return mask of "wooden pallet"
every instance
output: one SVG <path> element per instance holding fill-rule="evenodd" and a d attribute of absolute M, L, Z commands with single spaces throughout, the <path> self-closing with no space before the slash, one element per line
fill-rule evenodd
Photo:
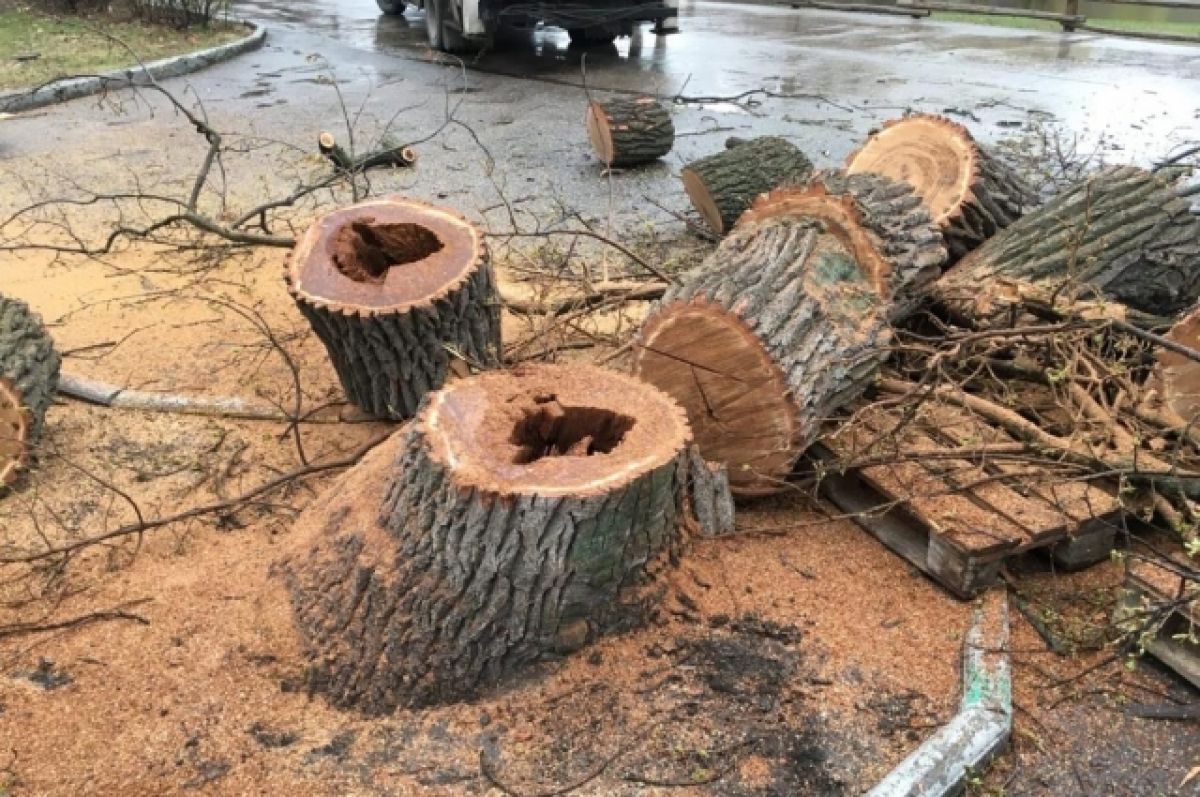
<path fill-rule="evenodd" d="M 1200 636 L 1200 586 L 1181 577 L 1166 566 L 1157 563 L 1131 559 L 1126 575 L 1124 594 L 1116 614 L 1116 620 L 1120 626 L 1136 630 L 1143 612 L 1150 606 L 1172 603 L 1191 597 L 1196 600 L 1178 604 L 1166 620 L 1145 642 L 1146 651 L 1200 689 L 1200 644 L 1181 637 L 1187 635 Z"/>
<path fill-rule="evenodd" d="M 854 419 L 825 437 L 811 455 L 816 468 L 823 472 L 821 483 L 825 496 L 881 541 L 958 596 L 969 599 L 998 580 L 1000 567 L 1007 558 L 1030 550 L 1045 549 L 1061 567 L 1074 570 L 1108 558 L 1121 522 L 1121 506 L 1113 495 L 1089 482 L 1071 481 L 1000 454 L 1019 452 L 1023 447 L 1002 431 L 952 406 L 932 405 L 898 412 L 878 403 L 858 406 Z M 955 456 L 985 446 L 990 453 Z M 857 462 L 863 465 L 842 471 L 844 462 Z"/>

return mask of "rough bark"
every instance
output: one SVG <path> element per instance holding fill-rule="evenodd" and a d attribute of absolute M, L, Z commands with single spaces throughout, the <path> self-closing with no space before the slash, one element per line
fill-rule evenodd
<path fill-rule="evenodd" d="M 876 173 L 908 182 L 925 201 L 933 220 L 942 228 L 951 264 L 1014 222 L 1036 203 L 1036 194 L 1015 173 L 976 141 L 965 127 L 940 116 L 917 114 L 888 122 L 846 160 L 847 173 Z"/>
<path fill-rule="evenodd" d="M 713 463 L 705 460 L 695 445 L 689 447 L 689 494 L 691 508 L 700 536 L 707 537 L 724 536 L 735 532 L 735 511 L 727 465 L 723 463 Z"/>
<path fill-rule="evenodd" d="M 424 394 L 443 385 L 452 368 L 462 373 L 498 365 L 500 354 L 500 309 L 494 278 L 480 231 L 459 215 L 412 200 L 393 198 L 346 207 L 318 219 L 295 247 L 287 273 L 290 292 L 328 352 L 349 401 L 374 415 L 400 419 L 411 417 Z"/>
<path fill-rule="evenodd" d="M 693 161 L 682 170 L 681 177 L 686 191 L 693 204 L 714 232 L 721 235 L 730 230 L 758 195 L 783 185 L 803 183 L 812 172 L 812 164 L 802 152 L 783 138 L 767 136 L 748 140 L 732 138 L 727 141 L 725 151 Z"/>
<path fill-rule="evenodd" d="M 1190 214 L 1188 200 L 1179 197 L 1171 180 L 1134 167 L 1107 167 L 1067 190 L 1036 211 L 1031 212 L 948 271 L 936 286 L 937 295 L 955 312 L 983 325 L 1008 318 L 1012 306 L 1025 300 L 1064 305 L 1077 300 L 1108 299 L 1155 316 L 1171 316 L 1195 304 L 1200 294 L 1200 220 Z"/>
<path fill-rule="evenodd" d="M 61 359 L 39 316 L 20 300 L 0 297 L 0 486 L 11 484 L 28 461 L 30 451 L 40 437 L 46 412 L 56 392 Z"/>
<path fill-rule="evenodd" d="M 310 661 L 310 687 L 326 692 L 333 703 L 373 713 L 467 698 L 544 657 L 576 649 L 599 633 L 640 623 L 656 597 L 656 579 L 679 551 L 687 489 L 689 432 L 683 412 L 666 395 L 629 377 L 588 366 L 540 366 L 461 379 L 430 396 L 415 419 L 350 473 L 301 518 L 292 551 L 280 568 L 290 593 L 296 623 Z"/>
<path fill-rule="evenodd" d="M 589 139 L 599 159 L 609 167 L 627 167 L 651 162 L 668 153 L 673 146 L 675 131 L 668 109 L 651 97 L 640 97 L 635 99 L 615 98 L 602 102 L 595 100 L 589 102 L 586 122 Z"/>
<path fill-rule="evenodd" d="M 889 338 L 888 309 L 851 253 L 836 236 L 824 232 L 819 222 L 781 217 L 741 225 L 701 265 L 684 275 L 651 313 L 634 342 L 633 372 L 674 397 L 686 410 L 703 458 L 728 464 L 731 487 L 738 495 L 760 495 L 780 491 L 796 457 L 818 436 L 822 420 L 861 393 L 876 373 Z"/>
<path fill-rule="evenodd" d="M 820 221 L 826 231 L 838 237 L 866 272 L 876 291 L 890 303 L 890 317 L 894 320 L 907 315 L 926 297 L 948 257 L 940 229 L 932 221 L 921 199 L 908 184 L 881 175 L 866 173 L 851 175 L 834 171 L 816 173 L 806 186 L 780 188 L 759 196 L 738 224 L 753 223 L 779 216 Z"/>

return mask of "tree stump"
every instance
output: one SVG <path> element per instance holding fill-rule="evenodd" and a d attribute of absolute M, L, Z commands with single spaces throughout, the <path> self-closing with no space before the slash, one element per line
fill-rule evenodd
<path fill-rule="evenodd" d="M 739 224 L 755 223 L 778 216 L 821 221 L 826 232 L 837 237 L 864 271 L 877 293 L 890 303 L 890 315 L 893 320 L 909 315 L 928 293 L 934 281 L 940 276 L 947 254 L 940 229 L 933 223 L 921 199 L 908 184 L 881 175 L 866 173 L 853 175 L 823 170 L 812 177 L 807 186 L 780 188 L 759 196 L 739 220 Z"/>
<path fill-rule="evenodd" d="M 733 138 L 727 139 L 725 151 L 699 159 L 687 165 L 680 174 L 684 187 L 693 205 L 716 234 L 721 235 L 730 230 L 758 195 L 783 185 L 803 183 L 812 172 L 812 164 L 802 152 L 783 138 L 768 136 L 747 140 Z"/>
<path fill-rule="evenodd" d="M 1014 305 L 1030 301 L 1052 305 L 1095 299 L 1113 300 L 1153 316 L 1172 316 L 1195 304 L 1200 295 L 1200 220 L 1190 214 L 1189 201 L 1178 196 L 1174 181 L 1132 166 L 1106 167 L 1062 193 L 1041 208 L 1026 215 L 948 271 L 935 287 L 938 298 L 957 314 L 983 326 L 1007 321 Z"/>
<path fill-rule="evenodd" d="M 457 381 L 430 395 L 415 419 L 351 471 L 301 518 L 292 553 L 281 566 L 292 600 L 295 621 L 311 662 L 311 686 L 327 692 L 333 703 L 373 713 L 467 698 L 548 654 L 576 649 L 596 634 L 640 622 L 652 599 L 654 577 L 677 554 L 685 499 L 690 432 L 683 412 L 667 395 L 631 377 L 588 366 L 545 366 L 493 372 Z"/>
<path fill-rule="evenodd" d="M 602 102 L 595 100 L 589 102 L 586 120 L 588 138 L 599 159 L 608 167 L 627 167 L 651 162 L 668 153 L 673 146 L 675 131 L 668 109 L 651 97 L 640 97 L 635 99 L 615 98 Z"/>
<path fill-rule="evenodd" d="M 909 183 L 924 200 L 932 218 L 943 230 L 951 264 L 1012 223 L 1036 202 L 1036 195 L 1016 174 L 975 141 L 965 127 L 940 116 L 919 114 L 888 122 L 846 160 L 846 172 L 853 174 L 867 172 L 880 174 Z"/>
<path fill-rule="evenodd" d="M 61 359 L 39 316 L 20 300 L 0 297 L 0 487 L 13 484 L 29 460 L 31 449 L 39 439 L 43 428 L 45 414 L 56 393 Z"/>
<path fill-rule="evenodd" d="M 674 397 L 686 409 L 698 448 L 706 460 L 728 464 L 731 490 L 741 496 L 779 492 L 797 456 L 819 435 L 821 422 L 867 387 L 887 353 L 883 349 L 890 338 L 887 302 L 875 291 L 869 275 L 838 236 L 825 232 L 820 221 L 779 217 L 739 225 L 711 256 L 672 287 L 651 313 L 633 342 L 633 373 Z"/>
<path fill-rule="evenodd" d="M 349 401 L 373 415 L 398 419 L 411 418 L 424 394 L 443 385 L 455 360 L 465 369 L 496 367 L 500 357 L 500 304 L 481 231 L 456 213 L 414 200 L 393 197 L 347 207 L 317 218 L 297 244 L 288 263 L 287 280 L 291 294 L 327 350 Z"/>

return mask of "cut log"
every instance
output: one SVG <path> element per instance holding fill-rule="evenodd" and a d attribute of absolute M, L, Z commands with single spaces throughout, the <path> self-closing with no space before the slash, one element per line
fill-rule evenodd
<path fill-rule="evenodd" d="M 936 294 L 956 314 L 983 326 L 1007 320 L 1013 306 L 1028 301 L 1064 306 L 1079 300 L 1112 300 L 1154 316 L 1171 316 L 1195 304 L 1200 295 L 1200 220 L 1190 214 L 1189 202 L 1179 196 L 1172 180 L 1132 166 L 1106 167 L 1060 194 L 1045 206 L 1026 215 L 947 272 L 936 286 Z"/>
<path fill-rule="evenodd" d="M 726 143 L 726 150 L 690 163 L 681 171 L 681 178 L 691 202 L 713 231 L 720 235 L 728 231 L 759 194 L 783 185 L 803 183 L 812 172 L 812 164 L 800 150 L 783 138 L 769 136 L 746 140 L 731 137 Z"/>
<path fill-rule="evenodd" d="M 431 395 L 416 418 L 351 471 L 301 518 L 291 551 L 277 569 L 289 589 L 296 624 L 310 663 L 310 687 L 326 692 L 333 703 L 371 713 L 464 699 L 546 656 L 575 650 L 599 633 L 641 623 L 661 592 L 657 579 L 676 558 L 682 540 L 690 432 L 683 412 L 667 395 L 630 377 L 590 366 L 531 366 L 508 372 L 493 372 L 458 381 Z"/>
<path fill-rule="evenodd" d="M 13 484 L 28 463 L 32 448 L 40 438 L 46 412 L 56 393 L 61 359 L 39 316 L 20 300 L 0 297 L 0 487 Z"/>
<path fill-rule="evenodd" d="M 1157 391 L 1163 405 L 1175 418 L 1179 427 L 1196 426 L 1200 421 L 1200 362 L 1164 348 L 1158 348 L 1157 353 L 1157 365 L 1150 385 Z M 1200 350 L 1200 306 L 1171 328 L 1166 337 L 1170 340 L 1196 350 Z"/>
<path fill-rule="evenodd" d="M 819 435 L 822 421 L 861 392 L 875 376 L 889 338 L 887 302 L 880 297 L 850 251 L 837 236 L 824 232 L 820 222 L 779 217 L 741 225 L 699 266 L 681 277 L 652 311 L 633 343 L 633 373 L 673 396 L 686 409 L 700 452 L 706 460 L 728 464 L 731 488 L 737 495 L 762 495 L 780 491 L 797 456 Z"/>
<path fill-rule="evenodd" d="M 816 173 L 807 186 L 780 188 L 759 196 L 738 224 L 754 223 L 777 216 L 819 220 L 827 232 L 836 236 L 851 253 L 880 296 L 888 300 L 893 320 L 909 314 L 928 293 L 934 281 L 940 276 L 947 254 L 940 229 L 932 221 L 920 198 L 908 184 L 880 175 L 867 173 L 848 175 L 839 172 L 824 171 Z"/>
<path fill-rule="evenodd" d="M 455 361 L 461 371 L 498 366 L 500 353 L 500 308 L 486 247 L 479 229 L 455 213 L 413 200 L 393 197 L 342 208 L 316 220 L 297 244 L 288 263 L 287 279 L 291 295 L 326 347 L 349 401 L 375 416 L 401 419 L 411 417 L 424 394 L 443 385 Z"/>
<path fill-rule="evenodd" d="M 940 116 L 919 114 L 888 122 L 847 159 L 846 172 L 853 174 L 867 172 L 880 174 L 909 183 L 924 200 L 933 219 L 943 230 L 951 264 L 1015 221 L 1035 203 L 1036 195 L 1015 173 L 975 141 L 965 127 Z"/>
<path fill-rule="evenodd" d="M 383 166 L 405 167 L 413 165 L 417 158 L 415 150 L 410 146 L 403 145 L 395 146 L 385 146 L 383 149 L 354 158 L 342 147 L 337 142 L 332 132 L 324 131 L 318 135 L 318 150 L 329 159 L 338 170 L 350 172 L 359 172 Z"/>
<path fill-rule="evenodd" d="M 608 167 L 627 167 L 651 162 L 668 153 L 673 146 L 675 131 L 668 109 L 651 97 L 640 97 L 635 99 L 615 98 L 602 102 L 595 100 L 589 102 L 586 121 L 588 137 L 598 158 Z"/>

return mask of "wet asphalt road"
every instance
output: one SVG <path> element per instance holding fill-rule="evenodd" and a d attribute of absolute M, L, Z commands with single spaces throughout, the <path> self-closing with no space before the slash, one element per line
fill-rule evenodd
<path fill-rule="evenodd" d="M 564 31 L 545 29 L 469 61 L 466 70 L 438 58 L 425 47 L 422 12 L 384 18 L 371 0 L 238 2 L 234 13 L 265 23 L 270 33 L 264 49 L 167 84 L 199 97 L 221 129 L 246 132 L 311 152 L 319 129 L 345 129 L 342 101 L 355 120 L 360 147 L 387 127 L 398 140 L 420 142 L 418 168 L 380 179 L 393 189 L 452 204 L 473 215 L 504 214 L 500 191 L 522 216 L 560 216 L 564 205 L 594 219 L 611 217 L 628 224 L 679 224 L 644 200 L 649 195 L 677 211 L 687 207 L 676 175 L 683 162 L 719 149 L 727 136 L 772 133 L 789 137 L 820 166 L 836 166 L 878 122 L 910 109 L 951 114 L 987 142 L 1028 134 L 1031 125 L 1051 124 L 1106 161 L 1146 163 L 1181 142 L 1200 138 L 1200 48 L 1105 38 L 732 3 L 684 2 L 678 35 L 659 37 L 646 30 L 609 48 L 586 52 L 586 80 L 590 91 L 650 92 L 675 99 L 676 147 L 663 162 L 606 180 L 588 150 L 583 123 L 582 52 L 568 47 Z M 120 163 L 152 164 L 162 179 L 183 178 L 203 154 L 203 144 L 158 103 L 130 100 L 118 115 L 86 98 L 5 122 L 0 141 L 0 180 L 6 170 L 24 176 L 29 158 L 52 169 L 69 159 L 71 174 L 82 182 Z M 233 174 L 235 189 L 264 177 L 290 186 L 294 173 L 263 158 L 251 158 Z M 448 105 L 465 125 L 441 129 Z M 729 99 L 761 88 L 771 93 L 743 96 L 740 105 Z M 0 190 L 0 207 L 12 200 Z"/>

